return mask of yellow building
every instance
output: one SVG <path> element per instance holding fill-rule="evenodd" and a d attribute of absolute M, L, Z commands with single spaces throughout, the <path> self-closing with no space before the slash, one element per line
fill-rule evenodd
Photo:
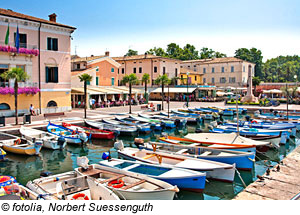
<path fill-rule="evenodd" d="M 180 75 L 179 77 L 181 86 L 182 85 L 186 85 L 187 83 L 187 75 L 189 79 L 189 85 L 203 85 L 203 74 L 200 74 L 191 70 L 185 68 L 181 68 L 180 71 Z"/>

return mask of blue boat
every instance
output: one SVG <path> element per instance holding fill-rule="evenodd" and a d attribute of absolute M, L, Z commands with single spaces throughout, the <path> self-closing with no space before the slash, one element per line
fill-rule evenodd
<path fill-rule="evenodd" d="M 48 132 L 57 136 L 62 137 L 66 140 L 67 143 L 80 145 L 88 141 L 89 138 L 88 137 L 85 133 L 79 132 L 75 132 L 77 131 L 58 125 L 54 124 L 50 122 L 49 123 L 47 126 L 47 130 Z"/>
<path fill-rule="evenodd" d="M 133 124 L 127 123 L 125 120 L 125 122 L 122 120 L 105 119 L 104 119 L 102 119 L 102 122 L 107 123 L 113 125 L 118 125 L 116 126 L 120 125 L 133 127 L 131 126 L 133 126 L 137 128 L 139 133 L 149 134 L 152 131 L 151 126 L 148 122 L 148 124 L 135 124 L 131 123 Z"/>
<path fill-rule="evenodd" d="M 190 157 L 202 159 L 231 164 L 236 164 L 236 168 L 242 170 L 251 171 L 254 166 L 255 158 L 255 152 L 245 152 L 232 150 L 218 149 L 210 148 L 212 147 L 199 146 L 199 144 L 182 145 L 177 145 L 164 143 L 150 142 L 151 143 L 146 143 L 138 145 L 140 149 L 141 148 L 152 150 L 154 149 L 159 152 L 164 152 L 176 154 L 179 154 Z"/>
<path fill-rule="evenodd" d="M 254 120 L 252 121 L 239 121 L 239 127 L 248 128 L 264 129 L 273 130 L 291 130 L 291 136 L 296 136 L 297 129 L 296 124 L 292 123 L 284 123 L 266 122 L 258 122 Z M 222 125 L 236 127 L 238 123 L 234 122 L 227 122 Z"/>
<path fill-rule="evenodd" d="M 155 131 L 160 131 L 164 130 L 165 126 L 165 124 L 157 121 L 157 122 L 152 121 L 142 117 L 130 115 L 129 117 L 124 119 L 124 120 L 134 123 L 138 122 L 143 123 L 150 123 L 152 128 L 154 128 Z"/>
<path fill-rule="evenodd" d="M 140 174 L 143 174 L 153 178 L 161 180 L 173 185 L 177 185 L 178 188 L 191 191 L 199 192 L 203 192 L 205 187 L 206 173 L 189 170 L 181 168 L 176 168 L 174 167 L 151 164 L 134 161 L 130 161 L 111 158 L 113 159 L 100 161 L 99 164 L 102 165 L 124 170 L 127 171 Z"/>
<path fill-rule="evenodd" d="M 139 128 L 140 130 L 140 132 L 145 133 L 149 133 L 154 130 L 155 130 L 155 124 L 139 122 L 140 121 L 136 121 L 129 117 L 115 117 L 115 120 L 121 123 L 131 126 L 135 126 Z"/>
<path fill-rule="evenodd" d="M 278 138 L 276 137 L 281 137 L 280 142 L 280 143 L 285 144 L 290 137 L 290 132 L 286 130 L 270 130 L 266 129 L 246 128 L 241 128 L 239 129 L 239 133 L 241 136 L 250 137 L 248 138 L 263 136 L 272 136 Z M 237 127 L 231 126 L 220 126 L 220 125 L 215 128 L 211 129 L 210 132 L 215 133 L 230 133 L 234 132 L 237 133 Z"/>
<path fill-rule="evenodd" d="M 153 122 L 160 123 L 164 124 L 166 128 L 173 129 L 171 128 L 176 128 L 176 125 L 174 121 L 170 120 L 158 119 L 149 115 L 143 114 L 138 114 L 139 117 L 143 118 L 148 120 L 148 122 Z"/>

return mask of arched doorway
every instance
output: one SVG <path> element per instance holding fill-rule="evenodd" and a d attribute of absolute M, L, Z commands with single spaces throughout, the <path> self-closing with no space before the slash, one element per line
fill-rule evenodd
<path fill-rule="evenodd" d="M 10 110 L 10 106 L 6 103 L 1 103 L 0 106 L 0 111 L 3 110 Z"/>
<path fill-rule="evenodd" d="M 54 101 L 52 100 L 48 102 L 47 107 L 57 107 L 57 103 Z"/>

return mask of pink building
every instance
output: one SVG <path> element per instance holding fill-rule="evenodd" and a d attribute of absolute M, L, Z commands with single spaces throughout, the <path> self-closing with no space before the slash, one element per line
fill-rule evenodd
<path fill-rule="evenodd" d="M 43 113 L 50 112 L 59 112 L 71 110 L 71 100 L 70 96 L 71 86 L 71 60 L 70 51 L 71 35 L 76 28 L 58 23 L 56 21 L 56 14 L 49 15 L 49 20 L 42 19 L 26 15 L 9 10 L 0 9 L 0 74 L 13 67 L 20 67 L 24 69 L 31 78 L 24 83 L 20 83 L 21 86 L 32 86 L 40 88 L 40 92 L 28 99 L 29 97 L 23 101 L 19 101 L 19 107 L 20 111 L 27 111 L 31 103 Z M 6 98 L 5 95 L 0 95 L 0 103 L 7 103 L 1 106 L 6 107 L 7 111 L 14 109 L 10 98 Z M 18 53 L 15 48 L 15 42 L 17 26 L 19 30 L 20 48 Z M 8 86 L 13 86 L 13 80 L 4 80 L 0 79 L 0 83 L 1 87 Z M 5 44 L 6 34 L 9 25 L 9 44 Z"/>

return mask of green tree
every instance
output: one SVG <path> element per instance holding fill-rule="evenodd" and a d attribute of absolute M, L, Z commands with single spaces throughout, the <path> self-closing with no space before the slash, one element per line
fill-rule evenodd
<path fill-rule="evenodd" d="M 87 108 L 87 83 L 91 81 L 93 77 L 90 75 L 85 73 L 77 77 L 80 79 L 80 82 L 84 82 L 84 118 L 88 117 L 87 116 L 86 110 Z"/>
<path fill-rule="evenodd" d="M 145 84 L 145 95 L 144 96 L 146 100 L 146 103 L 148 103 L 148 97 L 147 88 L 147 84 L 150 83 L 150 75 L 148 73 L 144 73 L 146 74 L 143 74 L 141 82 Z"/>
<path fill-rule="evenodd" d="M 196 50 L 195 46 L 188 44 L 186 44 L 181 52 L 179 59 L 182 60 L 194 60 L 199 59 L 198 51 Z"/>
<path fill-rule="evenodd" d="M 223 53 L 217 52 L 215 52 L 214 55 L 215 58 L 222 58 L 227 57 L 227 55 Z"/>
<path fill-rule="evenodd" d="M 125 75 L 123 78 L 121 82 L 124 84 L 127 84 L 128 82 L 129 86 L 129 114 L 131 114 L 132 113 L 131 108 L 132 91 L 132 85 L 138 84 L 139 82 L 138 78 L 137 78 L 136 74 L 133 73 L 129 75 Z"/>
<path fill-rule="evenodd" d="M 252 83 L 254 87 L 254 92 L 256 92 L 256 88 L 260 83 L 261 81 L 259 77 L 253 77 L 252 79 Z"/>
<path fill-rule="evenodd" d="M 176 59 L 180 59 L 180 57 L 182 53 L 183 50 L 175 43 L 171 43 L 167 45 L 166 53 L 168 57 Z"/>
<path fill-rule="evenodd" d="M 157 56 L 166 57 L 167 55 L 164 49 L 163 49 L 159 47 L 160 48 L 153 47 L 155 48 L 151 49 L 145 53 Z"/>
<path fill-rule="evenodd" d="M 160 85 L 161 85 L 162 89 L 162 110 L 164 110 L 164 87 L 165 85 L 170 83 L 170 80 L 166 74 L 165 74 L 161 76 L 157 76 L 159 77 L 155 80 L 155 84 Z"/>
<path fill-rule="evenodd" d="M 215 56 L 215 52 L 211 49 L 206 48 L 208 47 L 203 47 L 200 51 L 200 59 L 206 59 L 213 58 Z"/>
<path fill-rule="evenodd" d="M 255 48 L 251 48 L 250 50 L 246 48 L 240 48 L 235 51 L 235 57 L 236 57 L 243 60 L 251 62 L 256 64 L 255 67 L 255 76 L 256 76 L 263 79 L 264 78 L 264 74 L 262 72 L 262 64 L 263 66 L 262 60 L 263 56 L 261 51 Z"/>
<path fill-rule="evenodd" d="M 14 90 L 15 108 L 15 117 L 16 125 L 18 125 L 18 82 L 25 81 L 30 78 L 29 77 L 28 74 L 21 68 L 14 68 L 16 67 L 12 68 L 2 74 L 1 75 L 2 78 L 6 80 L 14 79 Z"/>
<path fill-rule="evenodd" d="M 131 56 L 138 55 L 138 51 L 137 51 L 130 49 L 129 49 L 125 56 Z"/>

